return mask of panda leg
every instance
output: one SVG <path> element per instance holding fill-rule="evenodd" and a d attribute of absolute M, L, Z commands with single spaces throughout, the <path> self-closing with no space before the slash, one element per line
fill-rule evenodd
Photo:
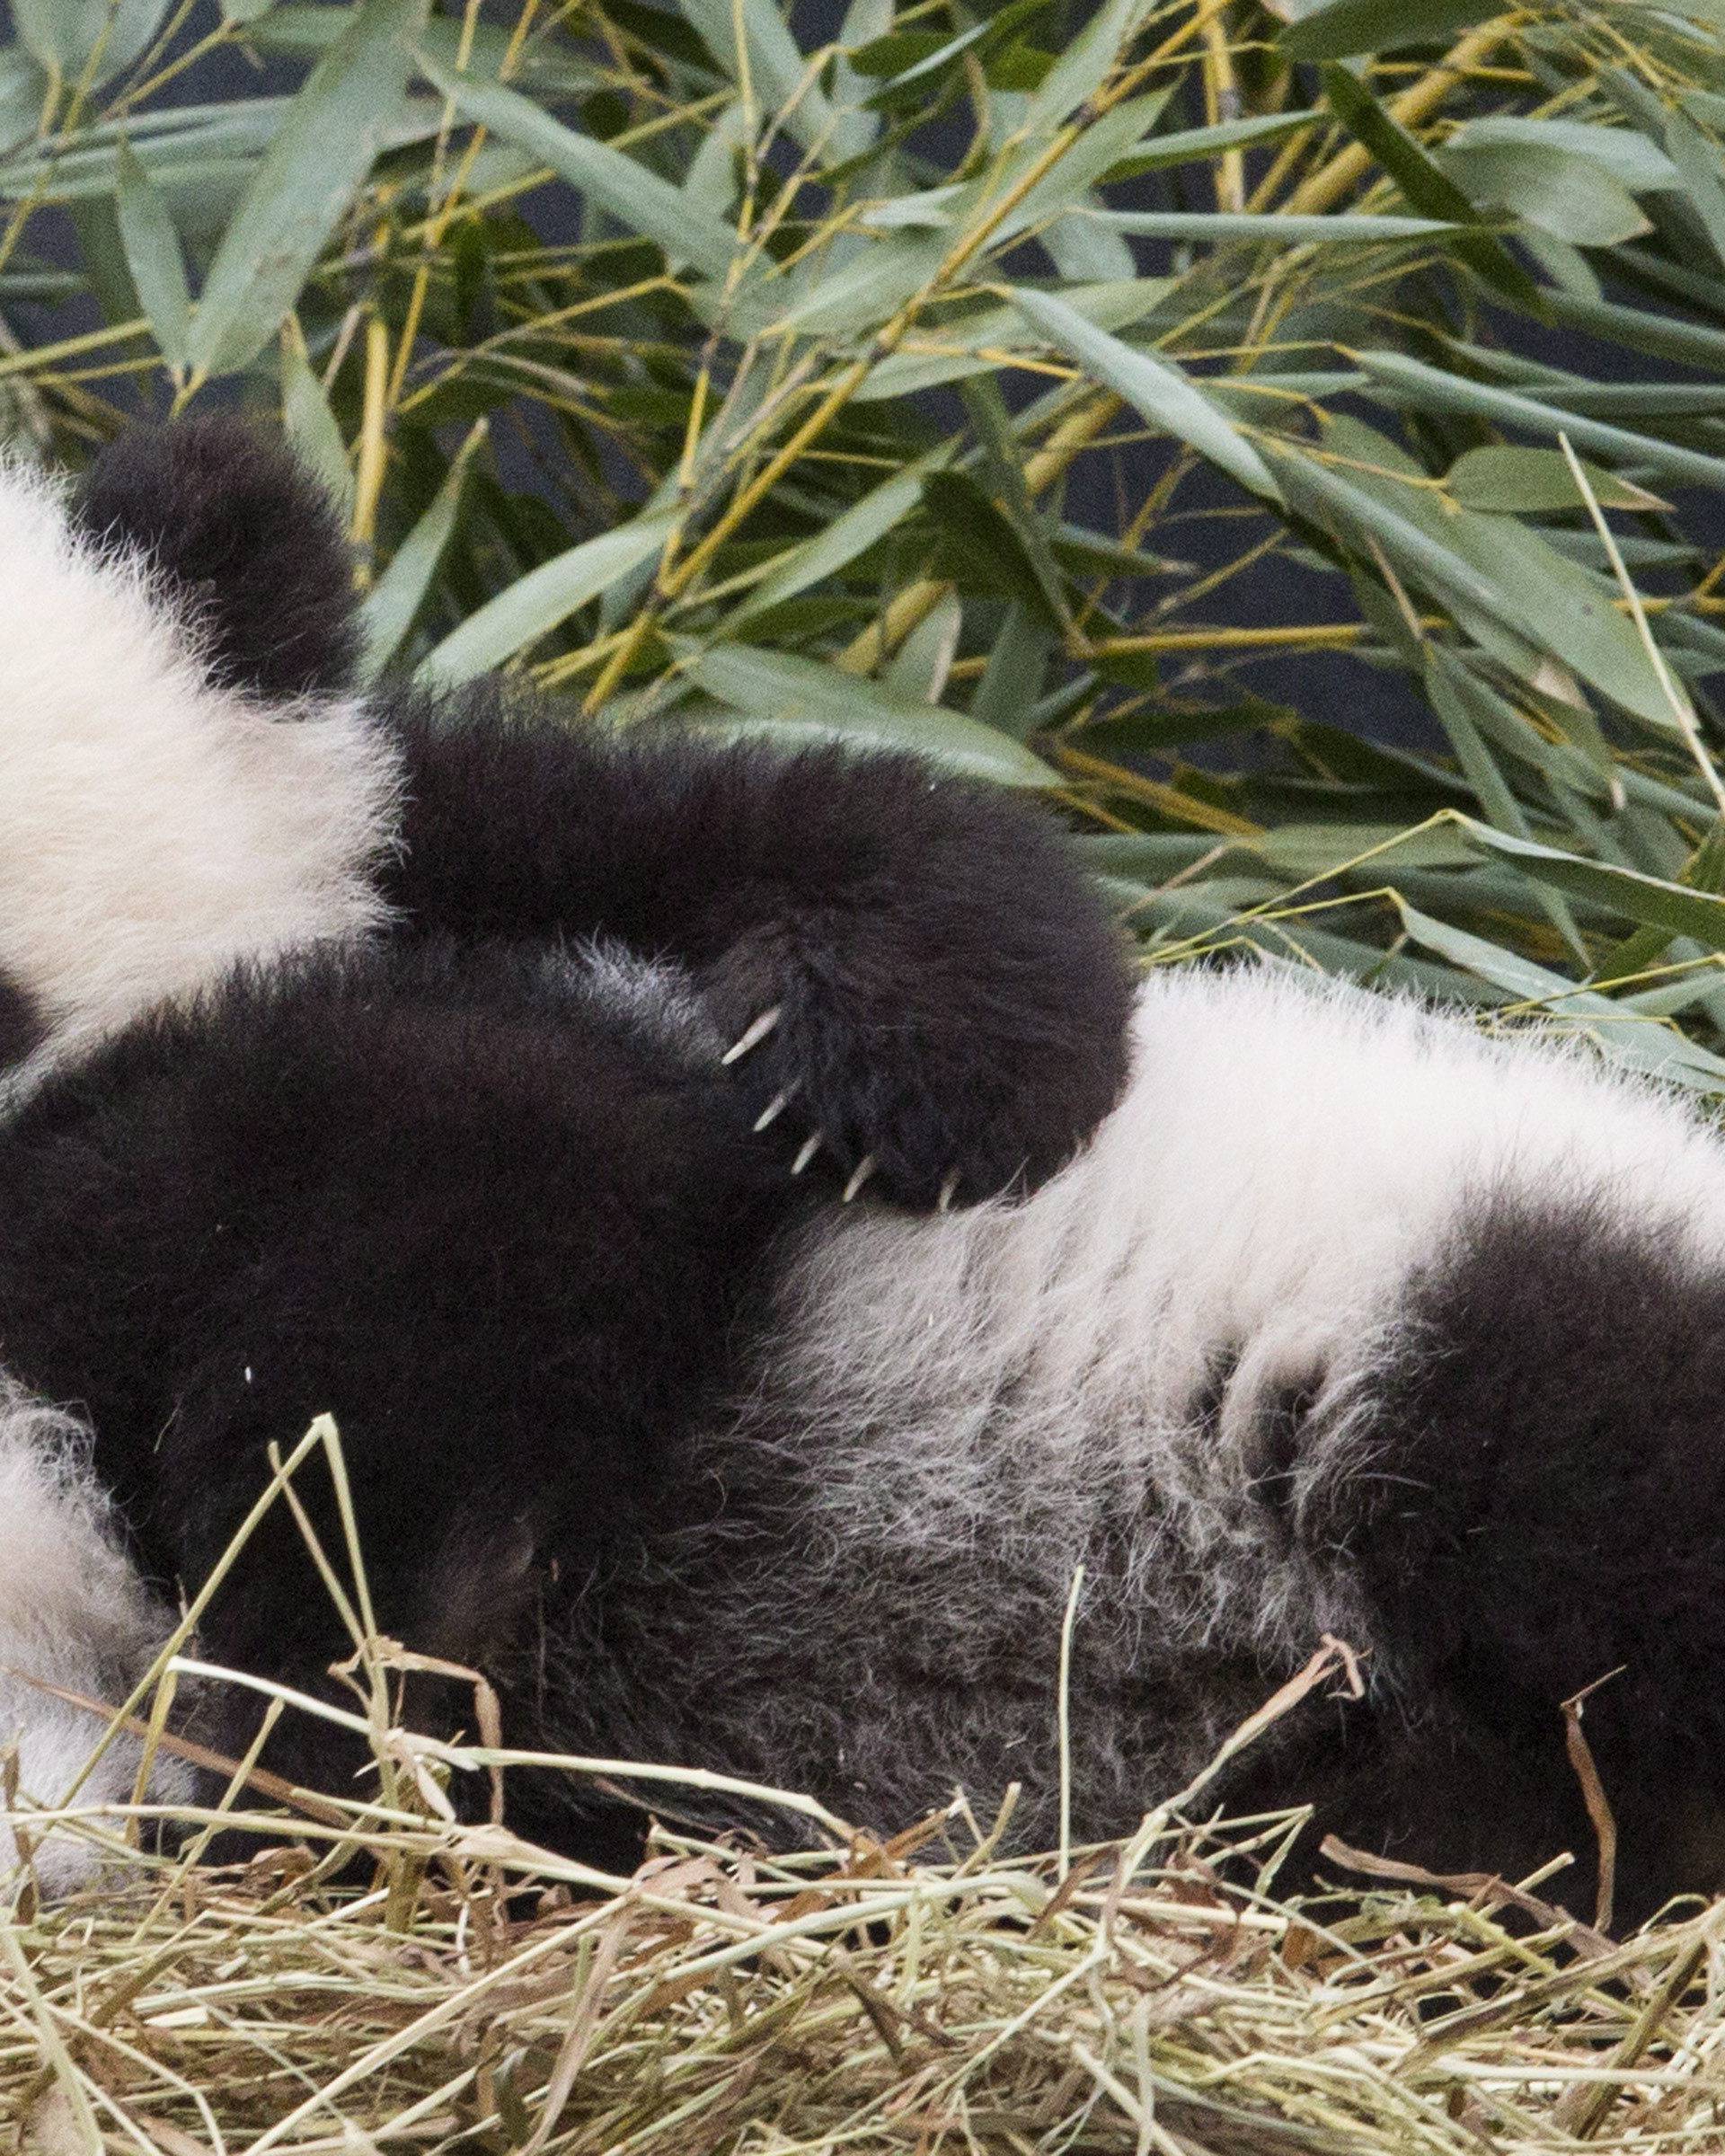
<path fill-rule="evenodd" d="M 359 939 L 382 923 L 373 865 L 393 839 L 399 777 L 390 748 L 343 687 L 352 658 L 351 594 L 341 540 L 318 492 L 288 459 L 226 420 L 124 436 L 74 498 L 31 470 L 0 460 L 0 586 L 9 605 L 0 658 L 0 1071 L 33 1058 L 31 1073 L 167 1000 L 201 990 L 234 965 L 324 940 Z"/>
<path fill-rule="evenodd" d="M 146 561 L 165 596 L 197 626 L 200 653 L 215 684 L 269 702 L 341 694 L 353 685 L 360 645 L 351 563 L 344 535 L 329 497 L 281 443 L 227 415 L 208 415 L 158 428 L 135 427 L 102 451 L 74 499 L 74 526 L 102 552 Z"/>
<path fill-rule="evenodd" d="M 1725 1267 L 1668 1236 L 1623 1224 L 1605 1206 L 1547 1209 L 1499 1203 L 1416 1287 L 1365 1425 L 1307 1495 L 1302 1530 L 1315 1548 L 1341 1549 L 1376 1625 L 1386 1694 L 1374 1723 L 1358 1726 L 1340 1786 L 1361 1826 L 1499 1864 L 1517 1841 L 1527 1857 L 1593 1843 L 1566 1727 L 1565 1704 L 1586 1693 L 1580 1726 L 1621 1833 L 1621 1867 L 1632 1906 L 1677 1888 L 1725 1884 L 1725 1839 L 1702 1849 L 1709 1815 L 1725 1824 L 1725 1694 L 1719 1643 L 1725 1626 Z"/>
<path fill-rule="evenodd" d="M 707 1044 L 685 1028 L 670 985 L 658 1012 L 622 968 L 553 965 L 535 954 L 423 948 L 310 959 L 270 976 L 244 975 L 49 1082 L 0 1134 L 0 1312 L 9 1367 L 41 1398 L 86 1404 L 100 1480 L 131 1529 L 141 1574 L 170 1602 L 195 1593 L 237 1539 L 273 1470 L 323 1413 L 335 1421 L 377 1627 L 413 1649 L 519 1682 L 506 1695 L 507 1728 L 535 1726 L 541 1614 L 548 1597 L 582 1593 L 614 1551 L 723 1495 L 689 1465 L 691 1435 L 740 1382 L 740 1359 L 766 1317 L 770 1249 L 805 1202 L 751 1139 Z M 354 1646 L 291 1509 L 279 1498 L 238 1551 L 199 1630 L 204 1658 L 352 1708 L 353 1694 L 328 1673 Z M 261 1763 L 296 1781 L 360 1789 L 368 1749 L 359 1734 L 296 1710 L 283 1716 Z M 294 1490 L 339 1579 L 349 1579 L 341 1513 L 325 1458 L 311 1454 Z M 243 1751 L 262 1708 L 254 1692 L 215 1687 L 202 1703 L 204 1736 L 225 1753 Z M 435 1731 L 474 1730 L 472 1688 L 414 1681 L 411 1715 Z"/>
<path fill-rule="evenodd" d="M 384 889 L 411 931 L 468 938 L 614 937 L 644 956 L 669 955 L 694 971 L 732 1045 L 730 1079 L 792 1160 L 803 1152 L 858 1188 L 873 1172 L 889 1195 L 927 1206 L 949 1185 L 970 1200 L 1042 1180 L 1063 1163 L 1112 1105 L 1124 1077 L 1129 992 L 1122 948 L 1102 905 L 1052 820 L 1003 792 L 935 776 L 921 760 L 820 751 L 788 755 L 680 738 L 625 744 L 544 711 L 506 710 L 482 690 L 445 705 L 406 693 L 380 713 L 406 764 L 402 854 L 385 870 Z"/>

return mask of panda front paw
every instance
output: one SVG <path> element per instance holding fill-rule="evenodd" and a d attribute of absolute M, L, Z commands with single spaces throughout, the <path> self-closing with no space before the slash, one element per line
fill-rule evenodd
<path fill-rule="evenodd" d="M 867 908 L 832 909 L 757 925 L 709 975 L 708 988 L 729 1044 L 722 1056 L 760 1134 L 782 1147 L 790 1175 L 823 1172 L 846 1201 L 868 1188 L 919 1209 L 974 1202 L 1035 1188 L 1067 1161 L 1112 1107 L 1125 1079 L 1130 986 L 1120 947 L 1102 908 L 1061 847 L 1037 825 L 1017 860 L 1013 891 L 978 889 L 974 880 L 887 891 Z"/>

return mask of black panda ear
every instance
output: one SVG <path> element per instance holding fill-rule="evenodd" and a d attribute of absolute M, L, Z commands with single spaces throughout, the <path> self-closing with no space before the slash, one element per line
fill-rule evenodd
<path fill-rule="evenodd" d="M 209 416 L 162 427 L 132 429 L 101 453 L 74 503 L 74 522 L 103 550 L 141 552 L 197 624 L 208 666 L 217 682 L 273 701 L 345 690 L 353 681 L 360 647 L 349 555 L 333 504 L 287 448 L 231 416 Z"/>

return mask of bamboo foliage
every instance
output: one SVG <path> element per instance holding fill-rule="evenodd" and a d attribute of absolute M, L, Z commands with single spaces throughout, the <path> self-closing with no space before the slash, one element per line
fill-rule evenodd
<path fill-rule="evenodd" d="M 288 0 L 19 0 L 0 67 L 0 390 L 20 441 L 76 462 L 135 410 L 239 397 L 273 411 L 349 508 L 374 658 L 450 682 L 501 664 L 567 699 L 571 720 L 908 742 L 973 773 L 1057 793 L 1153 960 L 1251 943 L 1315 967 L 1567 1019 L 1618 1056 L 1713 1091 L 1725 1080 L 1725 849 L 1715 675 L 1725 659 L 1719 500 L 1725 461 L 1725 12 L 1716 0 L 1564 0 L 1502 11 L 1476 0 L 859 0 L 827 31 L 771 0 L 522 0 L 505 8 Z M 254 90 L 197 102 L 204 69 L 237 65 Z M 1389 699 L 1411 717 L 1391 747 L 1369 713 Z"/>

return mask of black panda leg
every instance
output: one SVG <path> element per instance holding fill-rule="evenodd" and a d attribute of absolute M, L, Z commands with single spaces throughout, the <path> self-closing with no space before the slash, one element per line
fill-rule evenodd
<path fill-rule="evenodd" d="M 934 776 L 920 760 L 819 751 L 789 756 L 677 738 L 628 745 L 546 711 L 510 711 L 480 690 L 446 705 L 407 694 L 383 714 L 406 760 L 407 796 L 401 856 L 385 873 L 385 890 L 413 929 L 473 938 L 615 937 L 642 955 L 670 955 L 694 971 L 736 1049 L 731 1077 L 762 1120 L 776 1119 L 788 1158 L 818 1133 L 819 1158 L 846 1178 L 871 1164 L 892 1196 L 926 1205 L 946 1188 L 970 1200 L 1046 1178 L 1107 1113 L 1124 1078 L 1129 990 L 1120 941 L 1063 836 L 1047 816 L 998 791 Z"/>
<path fill-rule="evenodd" d="M 730 1390 L 766 1310 L 774 1238 L 805 1207 L 740 1124 L 722 1074 L 695 1051 L 673 994 L 657 1013 L 607 967 L 557 968 L 535 954 L 425 949 L 311 959 L 270 976 L 239 976 L 193 1011 L 168 1013 L 48 1082 L 0 1135 L 0 1298 L 8 1367 L 42 1398 L 87 1406 L 99 1475 L 131 1526 L 142 1570 L 170 1602 L 194 1593 L 234 1540 L 272 1471 L 323 1413 L 337 1425 L 378 1628 L 412 1648 L 468 1666 L 527 1670 L 505 1714 L 533 1720 L 537 1617 L 553 1587 L 576 1594 L 614 1551 L 722 1497 L 689 1462 L 691 1435 Z M 291 1512 L 279 1498 L 241 1551 L 199 1630 L 204 1658 L 351 1706 L 329 1670 L 353 1645 Z M 365 1761 L 364 1740 L 306 1713 L 282 1718 L 261 1763 L 294 1780 L 343 1788 Z M 339 1579 L 348 1577 L 341 1519 L 325 1459 L 314 1453 L 294 1487 Z M 239 1690 L 206 1701 L 205 1730 L 227 1753 L 244 1749 L 262 1703 Z M 420 1690 L 434 1728 L 474 1727 L 472 1691 L 455 1683 Z"/>
<path fill-rule="evenodd" d="M 1405 1705 L 1384 1711 L 1380 1731 L 1402 1762 L 1387 1768 L 1352 1737 L 1351 1801 L 1362 1817 L 1434 1846 L 1449 1790 L 1481 1857 L 1492 1846 L 1593 1846 L 1566 1735 L 1563 1703 L 1588 1691 L 1580 1726 L 1621 1832 L 1621 1868 L 1632 1907 L 1678 1888 L 1725 1885 L 1703 1845 L 1709 1810 L 1725 1820 L 1725 1692 L 1719 1645 L 1725 1624 L 1725 1265 L 1703 1260 L 1671 1234 L 1624 1226 L 1606 1207 L 1535 1208 L 1496 1205 L 1415 1289 L 1354 1469 L 1318 1483 L 1304 1527 L 1318 1546 L 1341 1547 L 1380 1624 L 1385 1676 L 1402 1674 Z"/>
<path fill-rule="evenodd" d="M 344 536 L 329 498 L 285 446 L 231 417 L 214 415 L 157 428 L 133 428 L 102 452 L 74 499 L 74 522 L 102 548 L 146 559 L 173 599 L 199 626 L 203 654 L 215 680 L 271 702 L 342 692 L 352 682 L 359 649 L 352 570 Z"/>

